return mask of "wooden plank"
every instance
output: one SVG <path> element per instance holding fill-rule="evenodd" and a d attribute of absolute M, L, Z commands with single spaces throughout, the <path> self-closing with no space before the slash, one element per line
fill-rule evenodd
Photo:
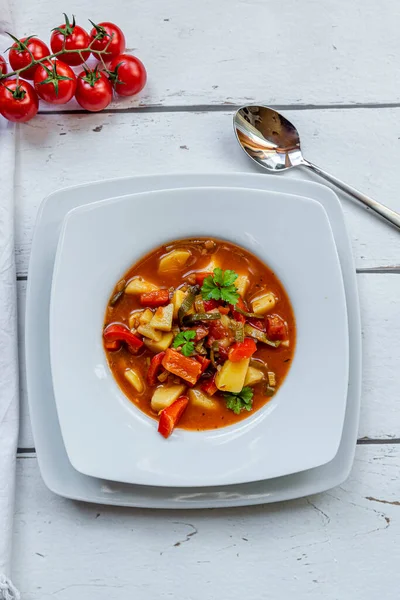
<path fill-rule="evenodd" d="M 400 6 L 389 0 L 382 0 L 377 11 L 376 1 L 350 2 L 331 0 L 323 2 L 303 1 L 300 8 L 297 0 L 278 3 L 249 0 L 234 2 L 230 0 L 205 0 L 195 3 L 179 0 L 165 4 L 159 0 L 140 4 L 131 0 L 120 0 L 111 7 L 103 0 L 93 6 L 74 0 L 67 7 L 70 14 L 75 13 L 83 26 L 89 25 L 87 18 L 98 20 L 110 18 L 125 29 L 129 49 L 143 60 L 149 72 L 149 85 L 138 98 L 116 101 L 113 106 L 120 108 L 141 104 L 159 106 L 262 102 L 266 104 L 306 104 L 392 102 L 400 102 L 400 74 L 397 63 L 400 47 L 397 25 L 400 15 Z M 21 0 L 13 3 L 16 32 L 19 36 L 35 33 L 48 40 L 51 28 L 59 25 L 66 7 L 63 1 L 41 2 L 32 10 L 28 0 Z"/>
<path fill-rule="evenodd" d="M 398 408 L 398 391 L 400 387 L 400 372 L 398 368 L 400 357 L 400 322 L 398 316 L 400 312 L 400 276 L 388 274 L 359 274 L 358 279 L 362 314 L 364 354 L 363 359 L 363 391 L 359 437 L 378 438 L 400 438 L 400 414 Z M 18 282 L 20 319 L 21 401 L 21 426 L 19 446 L 26 449 L 34 446 L 29 420 L 24 369 L 23 331 L 24 327 L 24 311 L 26 282 Z"/>
<path fill-rule="evenodd" d="M 396 542 L 400 534 L 400 484 L 398 476 L 400 465 L 400 445 L 358 446 L 352 474 L 343 485 L 323 494 L 284 503 L 245 508 L 204 511 L 155 511 L 87 505 L 59 498 L 46 489 L 40 477 L 36 459 L 29 456 L 18 460 L 18 472 L 13 565 L 15 582 L 26 600 L 71 600 L 77 598 L 88 600 L 125 600 L 130 597 L 140 600 L 164 599 L 195 600 L 226 598 L 289 598 L 295 593 L 297 598 L 355 599 L 374 600 L 378 597 L 394 600 L 398 597 L 400 548 Z"/>
<path fill-rule="evenodd" d="M 18 273 L 23 276 L 27 272 L 33 225 L 39 204 L 45 196 L 59 188 L 90 181 L 130 175 L 166 172 L 222 172 L 253 171 L 258 169 L 239 148 L 232 132 L 232 111 L 221 113 L 200 112 L 192 113 L 53 115 L 40 116 L 20 129 L 16 176 L 17 244 L 16 248 Z M 395 167 L 400 156 L 399 132 L 394 125 L 400 116 L 400 108 L 380 110 L 329 110 L 286 112 L 289 118 L 295 120 L 303 136 L 306 156 L 345 180 L 395 209 L 400 210 L 400 200 L 397 190 L 397 173 Z M 399 265 L 399 232 L 345 197 L 343 205 L 353 246 L 357 268 L 366 268 Z M 308 177 L 304 170 L 299 169 L 280 176 Z M 392 168 L 388 168 L 388 146 Z M 375 142 L 371 153 L 371 140 Z"/>

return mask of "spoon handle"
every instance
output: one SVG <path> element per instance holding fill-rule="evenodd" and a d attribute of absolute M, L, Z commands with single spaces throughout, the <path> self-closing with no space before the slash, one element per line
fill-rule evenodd
<path fill-rule="evenodd" d="M 355 199 L 361 202 L 369 208 L 373 210 L 385 219 L 400 229 L 400 214 L 396 212 L 376 201 L 359 191 L 328 173 L 305 159 L 302 165 L 306 166 L 319 175 Z"/>

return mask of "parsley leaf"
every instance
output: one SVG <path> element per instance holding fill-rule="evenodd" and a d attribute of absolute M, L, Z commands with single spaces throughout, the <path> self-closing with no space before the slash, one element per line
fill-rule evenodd
<path fill-rule="evenodd" d="M 227 408 L 231 410 L 236 414 L 239 414 L 243 410 L 251 411 L 253 402 L 253 391 L 251 387 L 245 387 L 238 393 L 225 393 L 224 396 L 226 403 Z"/>
<path fill-rule="evenodd" d="M 222 300 L 231 304 L 235 305 L 239 299 L 239 295 L 235 286 L 234 283 L 238 276 L 233 270 L 226 270 L 224 271 L 220 268 L 215 268 L 213 274 L 213 275 L 205 278 L 201 290 L 202 295 L 204 300 Z"/>
<path fill-rule="evenodd" d="M 194 348 L 195 344 L 192 340 L 196 337 L 196 332 L 192 330 L 183 331 L 178 333 L 173 342 L 173 348 L 177 348 L 181 345 L 181 350 L 183 355 L 187 357 L 194 353 Z"/>

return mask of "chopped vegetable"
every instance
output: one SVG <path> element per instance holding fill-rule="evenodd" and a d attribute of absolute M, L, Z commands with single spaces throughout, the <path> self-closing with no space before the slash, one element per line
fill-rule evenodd
<path fill-rule="evenodd" d="M 173 385 L 169 385 L 163 384 L 158 387 L 153 394 L 151 401 L 151 407 L 153 411 L 158 412 L 169 406 L 174 402 L 184 393 L 186 386 L 181 384 Z"/>
<path fill-rule="evenodd" d="M 255 385 L 263 380 L 265 376 L 263 372 L 255 367 L 249 366 L 248 369 L 244 383 L 244 386 L 251 386 Z"/>
<path fill-rule="evenodd" d="M 121 291 L 117 291 L 112 297 L 109 304 L 111 305 L 109 306 L 115 306 L 119 300 L 124 294 L 124 290 L 119 290 Z"/>
<path fill-rule="evenodd" d="M 159 342 L 162 338 L 162 332 L 155 329 L 149 324 L 145 325 L 140 325 L 137 330 L 137 332 L 145 337 L 150 339 L 156 342 Z"/>
<path fill-rule="evenodd" d="M 164 333 L 159 341 L 155 341 L 148 339 L 144 339 L 144 343 L 148 349 L 155 353 L 162 352 L 166 350 L 171 344 L 175 335 L 171 332 Z"/>
<path fill-rule="evenodd" d="M 180 377 L 189 383 L 194 385 L 197 381 L 201 373 L 201 364 L 195 359 L 184 356 L 175 350 L 169 348 L 166 352 L 166 354 L 162 362 L 163 367 L 170 372 L 179 377 Z"/>
<path fill-rule="evenodd" d="M 200 326 L 198 326 L 194 329 L 195 333 L 195 342 L 198 342 L 205 338 L 208 334 L 209 332 L 207 328 Z"/>
<path fill-rule="evenodd" d="M 242 322 L 231 319 L 230 321 L 229 328 L 233 331 L 234 337 L 236 342 L 243 342 L 244 340 L 244 325 Z"/>
<path fill-rule="evenodd" d="M 168 438 L 178 423 L 188 404 L 189 400 L 187 396 L 182 396 L 168 407 L 162 410 L 160 416 L 158 431 L 163 437 Z"/>
<path fill-rule="evenodd" d="M 269 339 L 265 333 L 254 327 L 246 323 L 244 326 L 245 334 L 258 340 L 268 345 L 273 347 L 277 347 L 280 345 L 280 341 L 273 341 Z"/>
<path fill-rule="evenodd" d="M 247 291 L 250 284 L 250 283 L 249 279 L 247 275 L 238 275 L 237 280 L 236 278 L 235 284 L 237 291 L 240 295 L 240 296 L 244 297 Z"/>
<path fill-rule="evenodd" d="M 232 362 L 238 362 L 244 359 L 250 358 L 257 350 L 257 346 L 253 339 L 245 338 L 244 342 L 236 342 L 230 349 L 228 353 L 229 360 Z"/>
<path fill-rule="evenodd" d="M 171 251 L 160 259 L 158 271 L 161 273 L 165 273 L 170 271 L 177 270 L 183 267 L 191 256 L 191 252 L 189 250 L 181 249 L 177 249 Z"/>
<path fill-rule="evenodd" d="M 174 306 L 174 309 L 173 318 L 176 319 L 178 318 L 178 312 L 186 295 L 186 293 L 180 289 L 175 290 L 175 291 L 173 295 L 172 302 Z"/>
<path fill-rule="evenodd" d="M 156 290 L 159 288 L 157 286 L 151 283 L 146 281 L 140 277 L 136 277 L 129 281 L 125 289 L 125 293 L 135 295 L 139 295 L 144 293 L 148 293 Z"/>
<path fill-rule="evenodd" d="M 276 388 L 274 388 L 266 384 L 264 390 L 264 394 L 267 396 L 272 396 L 275 394 L 276 390 Z"/>
<path fill-rule="evenodd" d="M 276 386 L 276 377 L 274 372 L 270 371 L 267 373 L 269 386 L 273 387 L 274 389 Z"/>
<path fill-rule="evenodd" d="M 174 306 L 172 303 L 164 307 L 159 307 L 156 311 L 150 322 L 150 326 L 158 330 L 165 331 L 163 332 L 171 331 L 173 318 Z"/>
<path fill-rule="evenodd" d="M 203 302 L 205 312 L 207 312 L 216 309 L 220 305 L 221 301 L 219 301 L 211 299 L 212 300 L 207 300 Z"/>
<path fill-rule="evenodd" d="M 218 408 L 218 401 L 211 398 L 204 392 L 196 388 L 193 388 L 188 391 L 190 403 L 195 406 L 199 407 L 205 410 L 214 409 Z"/>
<path fill-rule="evenodd" d="M 249 387 L 244 387 L 240 392 L 236 393 L 225 393 L 224 396 L 226 403 L 227 408 L 231 410 L 236 414 L 240 414 L 243 410 L 250 411 L 252 410 L 253 401 L 253 397 L 254 391 Z"/>
<path fill-rule="evenodd" d="M 143 345 L 143 341 L 129 330 L 129 328 L 122 324 L 110 324 L 104 329 L 103 336 L 106 343 L 113 342 L 123 342 L 127 344 L 129 349 L 133 352 L 137 352 Z"/>
<path fill-rule="evenodd" d="M 197 286 L 191 286 L 185 296 L 178 311 L 178 318 L 180 323 L 182 324 L 183 319 L 186 314 L 192 309 L 198 289 Z"/>
<path fill-rule="evenodd" d="M 266 317 L 266 324 L 267 334 L 271 340 L 284 340 L 287 335 L 287 327 L 285 322 L 280 316 L 276 315 L 270 315 Z"/>
<path fill-rule="evenodd" d="M 135 369 L 130 368 L 130 369 L 125 370 L 124 375 L 125 377 L 131 384 L 140 395 L 144 390 L 144 385 L 140 375 Z"/>
<path fill-rule="evenodd" d="M 186 330 L 188 331 L 183 331 L 178 334 L 175 338 L 173 344 L 173 348 L 179 348 L 181 345 L 181 351 L 183 355 L 187 357 L 193 354 L 195 349 L 195 345 L 193 340 L 194 340 L 196 336 L 196 332 L 192 330 Z"/>
<path fill-rule="evenodd" d="M 186 315 L 183 319 L 183 325 L 189 326 L 194 324 L 200 321 L 213 321 L 217 320 L 221 318 L 221 314 L 219 313 L 196 313 L 192 315 Z"/>
<path fill-rule="evenodd" d="M 165 355 L 165 352 L 160 352 L 154 356 L 151 360 L 149 368 L 147 372 L 147 381 L 150 386 L 156 385 L 159 372 L 162 370 L 162 361 Z"/>
<path fill-rule="evenodd" d="M 202 392 L 203 391 L 210 396 L 214 395 L 218 390 L 218 389 L 215 383 L 215 379 L 216 375 L 214 374 L 212 378 L 202 383 L 201 388 Z"/>
<path fill-rule="evenodd" d="M 272 293 L 267 293 L 251 301 L 253 312 L 257 315 L 263 315 L 271 310 L 275 307 L 276 303 L 276 296 Z"/>
<path fill-rule="evenodd" d="M 194 305 L 195 312 L 200 313 L 204 313 L 205 311 L 204 303 L 202 298 L 201 294 L 197 294 L 199 295 L 196 295 Z"/>
<path fill-rule="evenodd" d="M 223 270 L 219 268 L 215 268 L 212 276 L 205 277 L 201 291 L 204 300 L 222 300 L 234 305 L 237 303 L 239 296 L 234 283 L 238 276 L 233 270 Z"/>
<path fill-rule="evenodd" d="M 153 317 L 153 312 L 148 308 L 146 308 L 142 313 L 139 320 L 141 325 L 145 325 L 150 323 Z"/>
<path fill-rule="evenodd" d="M 196 358 L 199 363 L 200 363 L 201 367 L 201 373 L 204 373 L 207 369 L 211 363 L 211 360 L 206 358 L 202 356 L 197 356 Z"/>
<path fill-rule="evenodd" d="M 114 340 L 116 341 L 105 341 L 104 344 L 106 350 L 111 351 L 117 351 L 121 348 L 122 344 L 122 342 L 120 341 Z"/>
<path fill-rule="evenodd" d="M 140 302 L 142 306 L 147 306 L 153 308 L 161 306 L 168 304 L 169 300 L 169 294 L 168 290 L 163 289 L 161 290 L 157 290 L 146 293 L 140 294 Z"/>
<path fill-rule="evenodd" d="M 243 387 L 249 364 L 249 359 L 244 359 L 238 362 L 233 362 L 227 359 L 218 373 L 217 371 L 215 382 L 218 389 L 222 391 L 237 393 L 241 391 Z"/>

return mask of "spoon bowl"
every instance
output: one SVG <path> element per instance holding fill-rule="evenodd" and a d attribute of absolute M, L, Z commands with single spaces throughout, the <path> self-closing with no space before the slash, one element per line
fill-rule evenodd
<path fill-rule="evenodd" d="M 296 127 L 282 115 L 269 107 L 251 105 L 240 108 L 234 115 L 234 128 L 237 139 L 241 147 L 252 160 L 267 170 L 276 173 L 285 171 L 294 167 L 302 166 L 310 169 L 349 195 L 363 204 L 400 229 L 400 214 L 383 205 L 318 167 L 304 158 L 301 151 L 300 138 Z"/>

